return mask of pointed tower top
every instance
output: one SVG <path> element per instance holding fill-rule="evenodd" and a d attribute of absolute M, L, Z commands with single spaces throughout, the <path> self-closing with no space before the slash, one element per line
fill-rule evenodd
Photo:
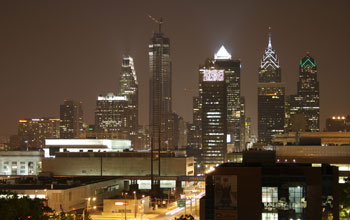
<path fill-rule="evenodd" d="M 271 29 L 273 28 L 269 27 L 268 30 L 269 28 L 269 35 L 268 48 L 272 48 L 271 35 Z"/>
<path fill-rule="evenodd" d="M 214 58 L 217 60 L 222 59 L 231 59 L 231 54 L 228 53 L 228 52 L 223 45 L 222 45 L 216 54 L 214 54 Z"/>

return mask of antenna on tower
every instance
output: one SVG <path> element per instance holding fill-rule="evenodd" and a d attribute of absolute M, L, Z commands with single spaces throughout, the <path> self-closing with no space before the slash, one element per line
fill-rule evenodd
<path fill-rule="evenodd" d="M 159 34 L 161 31 L 161 26 L 164 22 L 162 17 L 161 16 L 159 20 L 155 18 L 149 14 L 146 15 L 153 21 L 159 25 Z"/>
<path fill-rule="evenodd" d="M 269 37 L 268 48 L 272 48 L 271 35 L 271 28 L 272 30 L 271 26 L 268 27 L 269 31 Z"/>

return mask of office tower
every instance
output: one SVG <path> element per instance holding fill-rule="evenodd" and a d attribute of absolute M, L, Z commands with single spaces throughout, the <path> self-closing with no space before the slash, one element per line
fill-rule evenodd
<path fill-rule="evenodd" d="M 241 65 L 239 60 L 233 60 L 230 55 L 227 51 L 223 45 L 219 50 L 214 56 L 215 68 L 219 69 L 224 70 L 226 83 L 227 83 L 227 102 L 227 132 L 229 144 L 233 144 L 233 151 L 237 152 L 241 151 L 241 126 L 242 120 L 240 86 L 240 73 Z"/>
<path fill-rule="evenodd" d="M 184 120 L 183 117 L 180 116 L 174 112 L 173 113 L 173 142 L 176 149 L 184 149 L 187 145 L 187 124 Z"/>
<path fill-rule="evenodd" d="M 20 146 L 18 147 L 21 149 L 34 149 L 43 148 L 45 145 L 45 139 L 54 138 L 60 138 L 60 119 L 43 117 L 38 119 L 23 119 L 18 121 L 18 138 Z"/>
<path fill-rule="evenodd" d="M 327 118 L 326 121 L 326 131 L 329 132 L 350 132 L 350 115 L 346 116 L 348 117 L 342 116 L 332 116 L 331 118 Z"/>
<path fill-rule="evenodd" d="M 135 71 L 133 58 L 129 56 L 124 56 L 122 62 L 122 70 L 120 76 L 119 96 L 124 96 L 127 98 L 128 102 L 128 113 L 129 111 L 131 117 L 130 120 L 130 127 L 131 133 L 136 135 L 138 128 L 138 85 L 137 76 Z"/>
<path fill-rule="evenodd" d="M 246 117 L 245 124 L 245 143 L 246 143 L 250 142 L 251 134 L 251 119 L 250 117 Z"/>
<path fill-rule="evenodd" d="M 60 104 L 60 138 L 63 139 L 68 139 L 79 138 L 79 136 L 83 129 L 83 113 L 82 106 L 81 102 L 76 102 L 72 100 L 64 100 L 64 104 Z"/>
<path fill-rule="evenodd" d="M 241 112 L 240 117 L 240 150 L 239 150 L 240 152 L 244 150 L 245 150 L 246 139 L 245 136 L 245 129 L 246 129 L 245 125 L 246 119 L 245 102 L 245 98 L 243 95 L 240 99 L 240 106 Z"/>
<path fill-rule="evenodd" d="M 223 46 L 222 46 L 214 56 L 214 60 L 207 59 L 204 66 L 200 67 L 199 90 L 199 100 L 198 108 L 202 114 L 202 118 L 200 122 L 202 129 L 202 160 L 207 166 L 224 162 L 226 158 L 227 149 L 229 145 L 230 151 L 241 151 L 241 139 L 242 117 L 242 111 L 240 91 L 240 61 L 231 59 L 231 56 Z M 224 115 L 221 111 L 225 111 Z"/>
<path fill-rule="evenodd" d="M 172 127 L 172 75 L 170 55 L 170 41 L 161 31 L 160 25 L 158 32 L 154 32 L 149 45 L 149 66 L 151 75 L 150 82 L 150 112 L 149 123 L 151 134 L 155 148 L 166 149 L 173 146 Z"/>
<path fill-rule="evenodd" d="M 272 47 L 271 36 L 271 32 L 269 32 L 268 46 L 264 54 L 259 68 L 258 87 L 258 138 L 259 142 L 267 144 L 271 143 L 272 135 L 279 134 L 284 132 L 285 122 L 285 87 L 284 83 L 281 83 L 281 70 L 277 56 L 276 52 Z"/>
<path fill-rule="evenodd" d="M 203 150 L 202 155 L 202 161 L 206 168 L 214 166 L 225 162 L 226 161 L 227 145 L 226 140 L 227 142 L 227 85 L 226 81 L 228 76 L 224 74 L 224 70 L 215 67 L 215 60 L 210 60 L 208 59 L 205 64 L 200 70 L 201 80 L 201 84 L 202 114 L 202 146 Z"/>
<path fill-rule="evenodd" d="M 124 138 L 128 139 L 130 134 L 130 115 L 128 107 L 128 99 L 124 96 L 116 96 L 112 93 L 110 93 L 105 96 L 98 96 L 96 104 L 95 121 L 95 131 L 102 133 L 104 132 L 109 133 L 117 133 L 119 138 Z"/>
<path fill-rule="evenodd" d="M 188 133 L 189 131 L 188 138 L 188 144 L 191 149 L 195 149 L 198 150 L 202 149 L 202 138 L 201 140 L 202 134 L 202 121 L 201 123 L 202 117 L 202 108 L 201 97 L 199 96 L 195 96 L 197 97 L 193 97 L 193 123 L 188 125 Z"/>
<path fill-rule="evenodd" d="M 303 115 L 306 120 L 306 131 L 316 132 L 320 132 L 320 125 L 319 121 L 320 115 L 320 110 L 319 83 L 317 79 L 317 66 L 315 60 L 308 54 L 300 60 L 299 69 L 299 80 L 297 84 L 297 95 L 290 95 L 290 127 L 296 126 L 292 123 L 299 123 L 300 119 Z M 289 130 L 293 130 L 291 127 Z"/>

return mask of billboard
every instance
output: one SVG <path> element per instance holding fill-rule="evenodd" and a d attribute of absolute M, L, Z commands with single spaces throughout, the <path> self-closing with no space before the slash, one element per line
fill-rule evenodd
<path fill-rule="evenodd" d="M 236 220 L 237 218 L 237 176 L 233 175 L 215 175 L 214 177 L 215 185 L 215 189 L 214 187 L 215 192 L 214 203 L 215 215 L 215 219 L 227 219 Z"/>
<path fill-rule="evenodd" d="M 176 186 L 176 180 L 160 180 L 160 188 L 175 188 Z"/>
<path fill-rule="evenodd" d="M 210 70 L 206 69 L 204 70 L 203 81 L 224 81 L 224 70 Z"/>
<path fill-rule="evenodd" d="M 137 180 L 138 188 L 141 189 L 151 189 L 152 187 L 151 180 Z"/>

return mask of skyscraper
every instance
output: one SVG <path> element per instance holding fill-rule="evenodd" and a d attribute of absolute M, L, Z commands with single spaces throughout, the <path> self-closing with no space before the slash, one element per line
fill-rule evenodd
<path fill-rule="evenodd" d="M 208 59 L 205 64 L 200 70 L 200 74 L 202 77 L 201 84 L 202 114 L 202 161 L 206 168 L 226 162 L 227 144 L 227 85 L 226 80 L 227 78 L 223 70 L 215 67 L 215 61 Z"/>
<path fill-rule="evenodd" d="M 20 146 L 17 146 L 22 149 L 34 149 L 43 148 L 45 145 L 45 139 L 50 138 L 60 138 L 60 119 L 54 118 L 50 118 L 42 117 L 44 118 L 32 119 L 23 119 L 18 121 L 18 137 Z"/>
<path fill-rule="evenodd" d="M 319 87 L 319 83 L 317 79 L 317 66 L 315 60 L 308 54 L 300 60 L 299 69 L 299 80 L 297 84 L 297 95 L 290 96 L 290 104 L 289 102 L 290 110 L 290 127 L 296 127 L 292 125 L 293 121 L 299 121 L 294 118 L 303 116 L 306 120 L 306 131 L 316 132 L 320 131 L 320 122 L 319 124 L 320 116 L 320 104 Z"/>
<path fill-rule="evenodd" d="M 215 68 L 224 70 L 225 76 L 225 80 L 227 84 L 227 93 L 226 91 L 227 99 L 227 128 L 228 142 L 234 144 L 234 151 L 237 152 L 241 151 L 241 128 L 242 114 L 240 88 L 240 73 L 241 65 L 239 60 L 233 60 L 230 55 L 227 51 L 223 45 L 219 50 L 214 56 Z"/>
<path fill-rule="evenodd" d="M 129 127 L 130 120 L 127 119 L 130 117 L 128 106 L 128 99 L 124 96 L 116 96 L 112 93 L 110 93 L 105 96 L 98 96 L 96 104 L 95 119 L 95 128 L 96 132 L 117 133 L 119 138 L 124 138 L 129 139 L 130 131 L 130 125 Z"/>
<path fill-rule="evenodd" d="M 62 139 L 66 139 L 79 138 L 80 132 L 82 131 L 83 127 L 83 113 L 82 106 L 81 102 L 76 102 L 72 100 L 64 100 L 64 104 L 60 104 L 60 138 Z"/>
<path fill-rule="evenodd" d="M 151 137 L 152 137 L 155 148 L 168 149 L 173 147 L 172 114 L 172 73 L 170 55 L 170 41 L 161 31 L 161 25 L 159 25 L 159 32 L 154 32 L 149 45 L 149 66 L 151 75 L 150 82 L 150 108 L 149 115 L 150 113 L 149 121 Z"/>
<path fill-rule="evenodd" d="M 130 115 L 130 122 L 129 124 L 132 135 L 133 133 L 135 136 L 138 130 L 138 84 L 136 72 L 134 66 L 134 62 L 132 57 L 128 56 L 124 56 L 122 62 L 122 70 L 120 74 L 120 85 L 119 96 L 124 96 L 127 98 L 128 104 L 128 111 Z"/>
<path fill-rule="evenodd" d="M 207 59 L 204 66 L 200 67 L 199 92 L 200 96 L 199 98 L 202 116 L 201 122 L 202 132 L 202 146 L 203 150 L 202 155 L 203 163 L 208 166 L 225 162 L 227 150 L 227 143 L 234 145 L 234 151 L 240 151 L 242 110 L 240 92 L 240 61 L 231 59 L 231 56 L 223 46 L 222 46 L 214 56 L 214 60 Z"/>
<path fill-rule="evenodd" d="M 285 124 L 285 87 L 284 83 L 281 83 L 281 70 L 277 56 L 276 52 L 272 47 L 271 36 L 271 32 L 269 32 L 268 46 L 264 54 L 259 68 L 258 87 L 258 138 L 259 142 L 269 144 L 267 143 L 271 143 L 272 135 L 283 133 Z"/>

